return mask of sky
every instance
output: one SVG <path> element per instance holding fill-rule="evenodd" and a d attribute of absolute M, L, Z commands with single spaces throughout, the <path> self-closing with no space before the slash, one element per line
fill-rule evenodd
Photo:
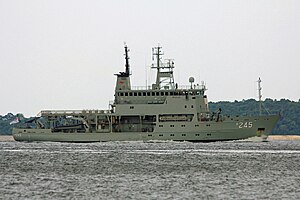
<path fill-rule="evenodd" d="M 124 70 L 124 41 L 130 49 L 131 82 L 133 86 L 144 86 L 155 81 L 155 73 L 150 70 L 152 60 L 151 49 L 158 45 L 162 46 L 165 58 L 173 58 L 175 63 L 175 81 L 180 85 L 189 85 L 188 77 L 194 77 L 196 83 L 205 82 L 209 101 L 232 101 L 253 98 L 258 99 L 257 83 L 258 77 L 262 79 L 262 90 L 263 98 L 300 100 L 300 1 L 295 0 L 147 0 L 10 0 L 0 0 L 0 116 L 9 112 L 22 113 L 26 116 L 35 116 L 40 110 L 57 109 L 108 109 L 108 105 L 113 99 L 116 78 L 114 74 Z"/>

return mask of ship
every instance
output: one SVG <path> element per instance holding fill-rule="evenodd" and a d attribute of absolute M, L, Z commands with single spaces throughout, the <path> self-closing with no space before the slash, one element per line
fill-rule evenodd
<path fill-rule="evenodd" d="M 156 71 L 156 80 L 151 86 L 132 87 L 130 79 L 131 74 L 129 60 L 129 48 L 125 44 L 125 70 L 116 74 L 116 81 L 114 99 L 109 105 L 109 109 L 105 110 L 42 110 L 36 117 L 32 118 L 19 126 L 13 129 L 13 136 L 16 141 L 25 141 L 29 142 L 36 141 L 67 142 L 97 142 L 120 141 L 179 141 L 202 142 L 222 141 L 239 140 L 254 137 L 265 137 L 270 134 L 280 117 L 280 115 L 264 115 L 248 116 L 222 115 L 222 108 L 210 113 L 207 96 L 205 93 L 207 89 L 204 83 L 199 84 L 195 84 L 193 76 L 189 78 L 189 83 L 185 86 L 179 86 L 174 80 L 174 60 L 170 59 L 163 60 L 162 46 L 158 46 L 152 49 L 153 63 L 150 68 Z"/>

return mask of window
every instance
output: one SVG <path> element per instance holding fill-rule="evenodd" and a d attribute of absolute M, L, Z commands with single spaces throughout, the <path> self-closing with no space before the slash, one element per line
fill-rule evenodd
<path fill-rule="evenodd" d="M 159 136 L 163 136 L 163 134 L 159 134 Z"/>
<path fill-rule="evenodd" d="M 163 127 L 163 125 L 159 125 L 159 127 Z"/>
<path fill-rule="evenodd" d="M 196 123 L 195 127 L 199 127 L 198 123 L 197 125 Z"/>
<path fill-rule="evenodd" d="M 170 125 L 170 127 L 174 127 L 174 125 Z"/>
<path fill-rule="evenodd" d="M 130 91 L 129 96 L 133 96 L 133 93 L 131 92 Z"/>
<path fill-rule="evenodd" d="M 148 134 L 149 137 L 152 137 L 152 134 Z"/>
<path fill-rule="evenodd" d="M 195 136 L 200 136 L 200 134 L 195 134 Z"/>
<path fill-rule="evenodd" d="M 125 96 L 128 96 L 128 93 L 126 91 Z"/>
<path fill-rule="evenodd" d="M 130 109 L 134 109 L 134 106 L 130 106 Z"/>
<path fill-rule="evenodd" d="M 147 96 L 150 96 L 150 92 L 147 92 Z"/>
<path fill-rule="evenodd" d="M 137 92 L 134 92 L 134 96 L 137 96 Z"/>
<path fill-rule="evenodd" d="M 174 134 L 170 134 L 170 136 L 176 136 Z"/>
<path fill-rule="evenodd" d="M 181 127 L 185 127 L 185 125 L 181 125 Z"/>
<path fill-rule="evenodd" d="M 182 136 L 186 136 L 186 134 L 182 134 Z"/>
<path fill-rule="evenodd" d="M 142 93 L 140 92 L 138 92 L 138 96 L 142 96 Z"/>

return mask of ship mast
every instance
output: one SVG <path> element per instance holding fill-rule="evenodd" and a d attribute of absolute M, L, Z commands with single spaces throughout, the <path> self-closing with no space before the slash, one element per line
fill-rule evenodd
<path fill-rule="evenodd" d="M 125 47 L 125 73 L 127 77 L 130 75 L 130 71 L 129 58 L 128 54 L 129 50 L 126 44 L 125 45 L 124 49 Z"/>
<path fill-rule="evenodd" d="M 260 76 L 257 82 L 258 82 L 258 88 L 259 102 L 259 115 L 262 115 L 262 96 L 261 92 L 262 88 L 261 85 L 261 81 Z"/>
<path fill-rule="evenodd" d="M 164 89 L 175 89 L 174 85 L 174 78 L 173 74 L 174 62 L 172 59 L 167 59 L 167 63 L 163 63 L 161 57 L 163 54 L 161 50 L 163 48 L 159 46 L 152 49 L 153 53 L 152 52 L 153 56 L 152 59 L 153 61 L 155 56 L 156 60 L 156 63 L 152 64 L 152 66 L 151 68 L 157 69 L 157 73 L 156 80 L 155 84 L 152 85 L 152 89 L 155 89 L 159 90 L 163 88 Z"/>
<path fill-rule="evenodd" d="M 161 64 L 160 66 L 161 60 L 161 56 L 164 54 L 161 52 L 161 48 L 163 47 L 157 46 L 159 47 L 154 47 L 153 50 L 153 57 L 156 56 L 156 62 L 157 60 L 156 67 L 152 66 L 152 68 L 156 68 L 157 69 L 156 84 L 157 87 L 160 88 L 160 74 Z"/>
<path fill-rule="evenodd" d="M 266 107 L 264 105 L 262 101 L 262 94 L 261 90 L 262 92 L 261 82 L 262 82 L 259 76 L 258 82 L 257 80 L 258 84 L 259 102 L 259 115 L 262 115 L 262 109 L 264 109 L 268 115 L 269 113 L 270 115 L 270 113 Z"/>
<path fill-rule="evenodd" d="M 128 54 L 129 50 L 126 44 L 125 45 L 124 47 L 125 51 L 125 72 L 120 72 L 117 74 L 115 74 L 117 77 L 116 87 L 115 90 L 129 90 L 131 89 L 130 76 L 131 75 L 130 72 L 129 58 Z"/>

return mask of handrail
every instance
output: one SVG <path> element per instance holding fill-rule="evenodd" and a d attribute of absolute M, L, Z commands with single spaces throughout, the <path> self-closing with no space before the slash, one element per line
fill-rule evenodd
<path fill-rule="evenodd" d="M 43 110 L 38 113 L 38 116 L 49 115 L 64 115 L 81 114 L 107 114 L 111 113 L 111 110 Z"/>

